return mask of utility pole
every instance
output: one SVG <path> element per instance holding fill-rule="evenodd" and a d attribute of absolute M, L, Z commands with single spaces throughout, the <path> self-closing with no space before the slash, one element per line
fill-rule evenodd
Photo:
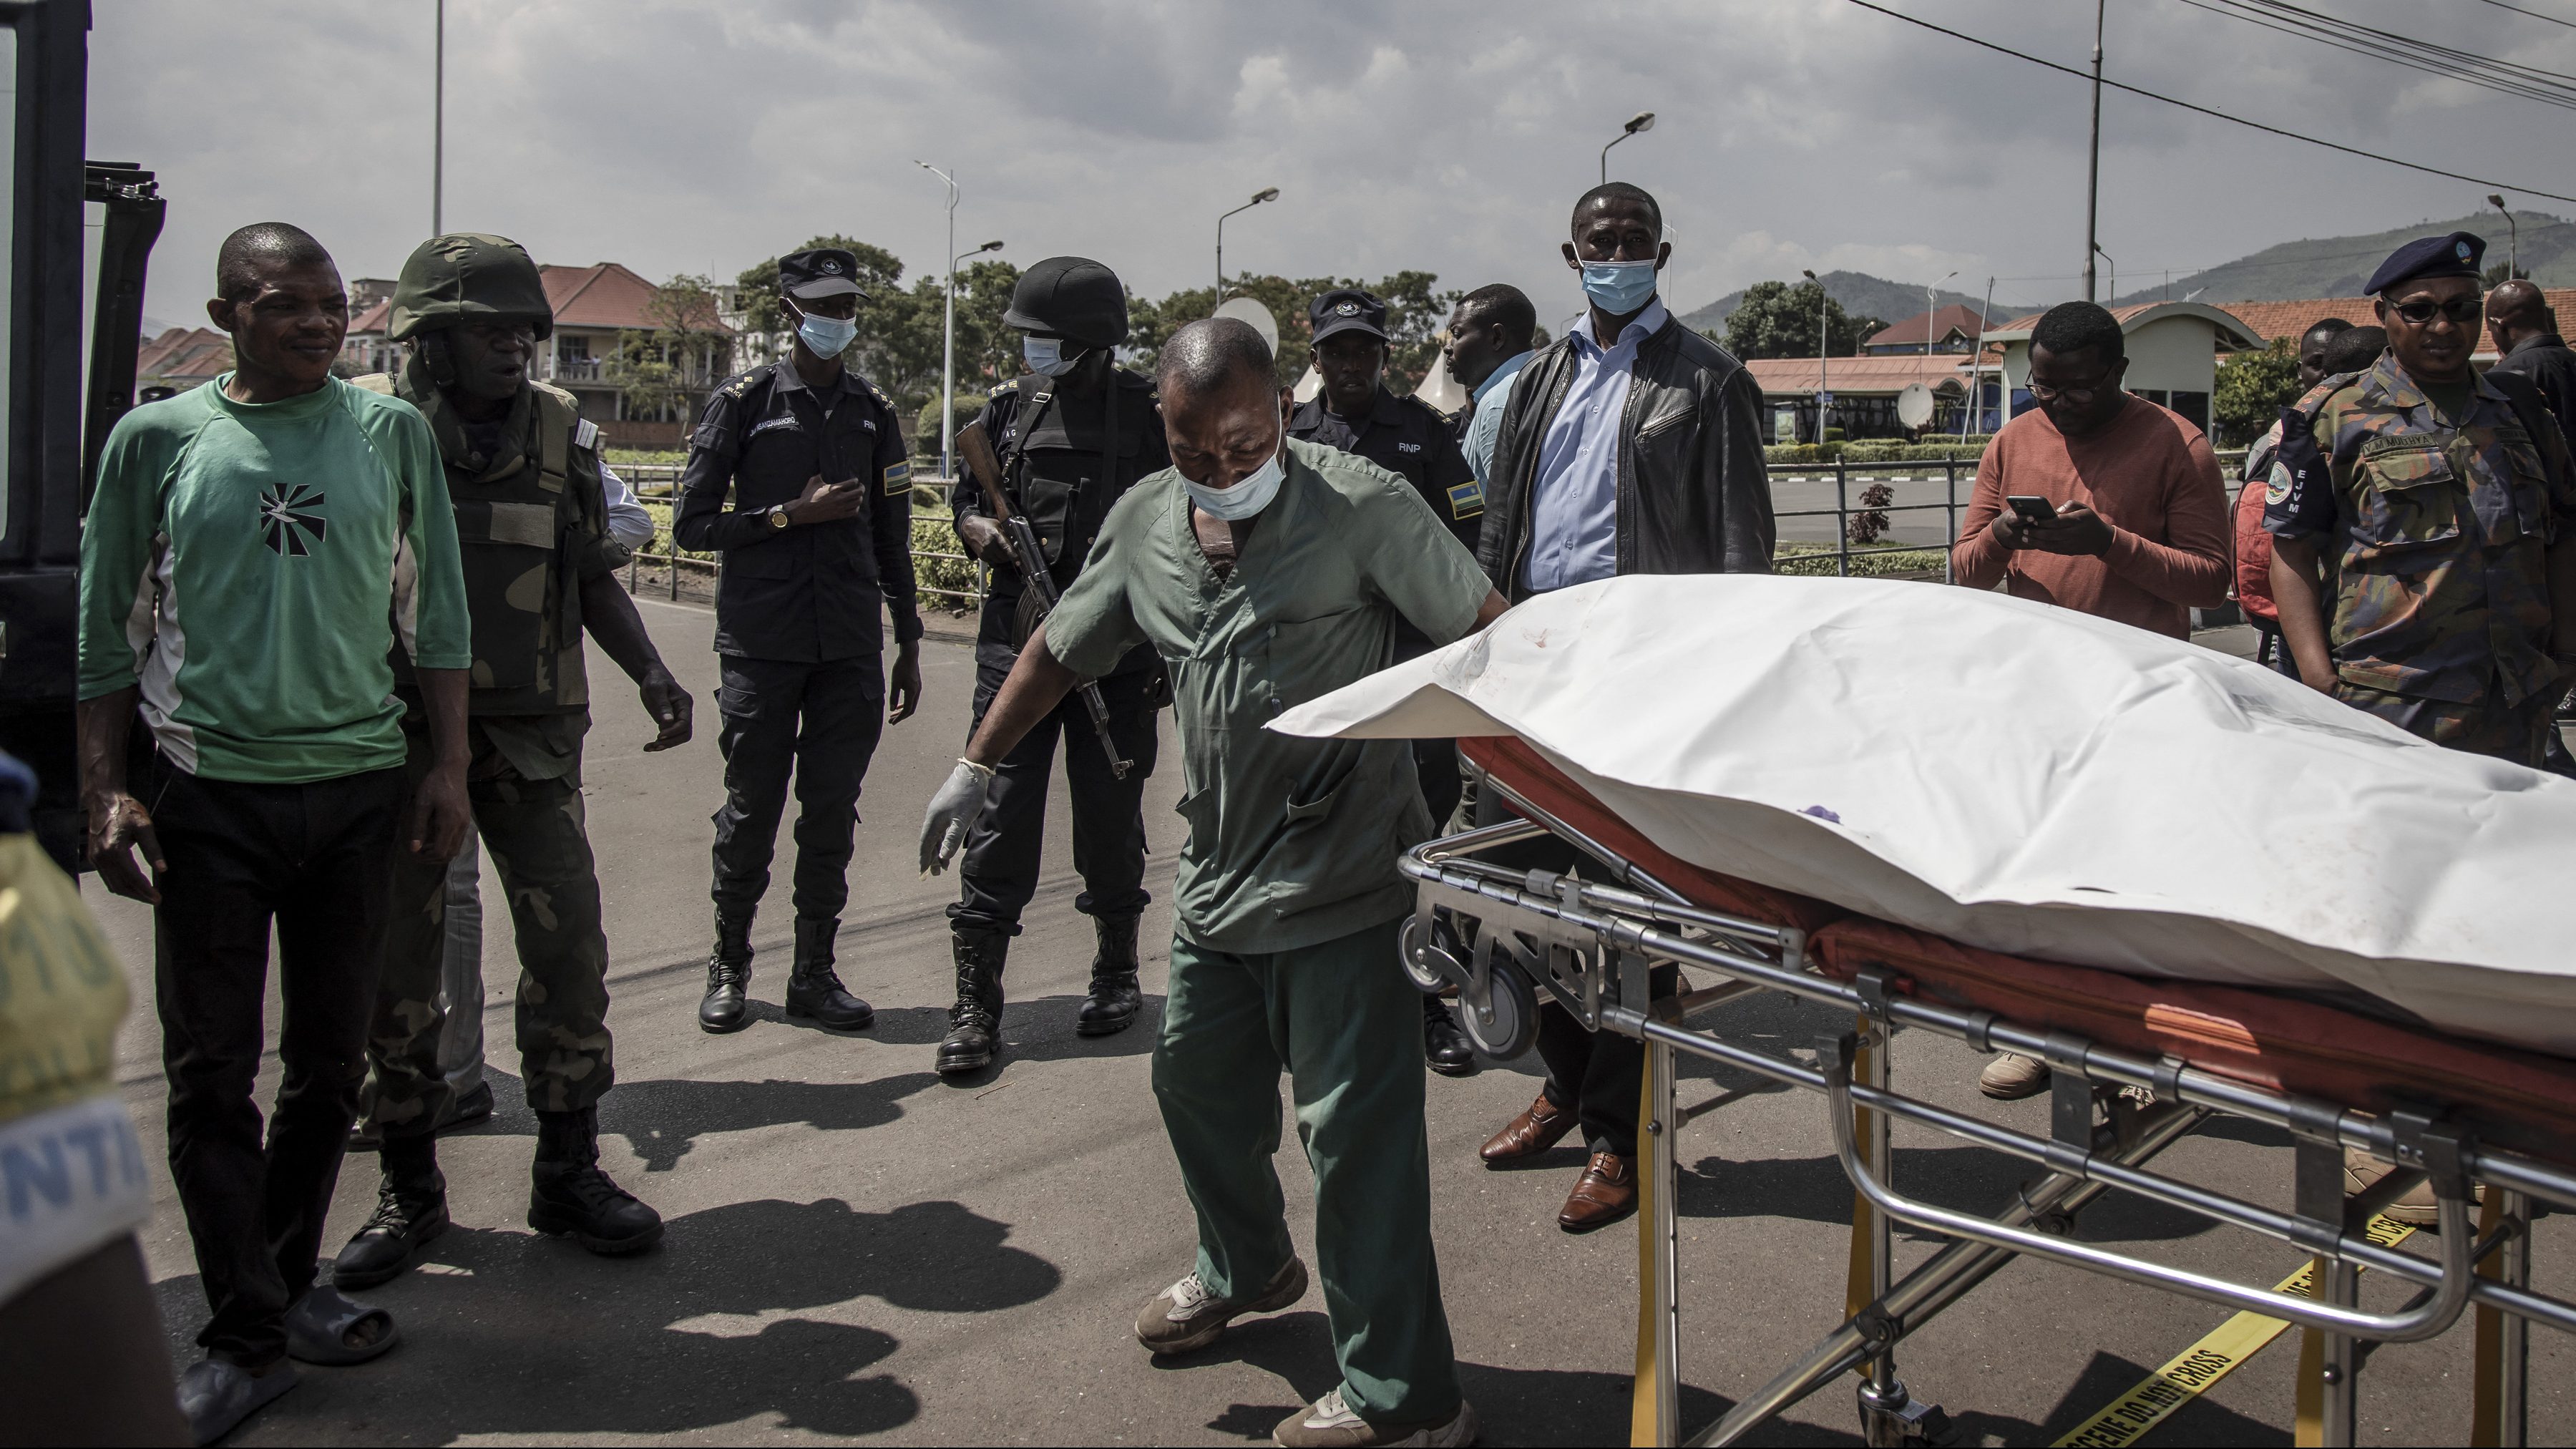
<path fill-rule="evenodd" d="M 958 188 L 951 173 L 917 159 L 915 164 L 941 178 L 947 189 L 947 250 L 952 259 L 947 270 L 943 309 L 943 347 L 941 477 L 953 479 L 952 439 L 954 434 L 953 409 L 953 328 L 955 272 L 954 215 L 958 199 Z"/>
<path fill-rule="evenodd" d="M 1819 387 L 1817 393 L 1817 417 L 1815 442 L 1820 445 L 1825 441 L 1826 420 L 1832 398 L 1826 360 L 1830 350 L 1828 332 L 1828 304 L 1830 299 L 1816 273 L 1807 268 L 1801 274 L 1819 287 Z"/>
<path fill-rule="evenodd" d="M 2092 54 L 2091 136 L 2088 169 L 2087 218 L 2087 248 L 2083 270 L 2084 296 L 2087 301 L 2097 301 L 2094 254 L 2097 250 L 2098 194 L 2100 152 L 2104 17 L 2107 0 L 2097 0 L 2096 37 Z"/>
<path fill-rule="evenodd" d="M 443 196 L 444 0 L 436 0 L 435 11 L 434 68 L 433 211 L 432 235 L 443 235 Z"/>
<path fill-rule="evenodd" d="M 1982 386 L 1983 349 L 1987 320 L 1992 312 L 1991 301 L 1996 279 L 1990 275 L 1983 308 L 1979 315 L 1979 328 L 1971 358 L 1970 405 L 1967 419 L 1963 419 L 1961 430 L 1962 441 L 1970 434 L 1969 419 L 1982 423 L 1984 410 L 1984 396 Z"/>

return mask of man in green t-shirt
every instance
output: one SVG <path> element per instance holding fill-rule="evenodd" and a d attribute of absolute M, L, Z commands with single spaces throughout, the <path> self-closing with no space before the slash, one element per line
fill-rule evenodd
<path fill-rule="evenodd" d="M 980 811 L 997 762 L 1083 678 L 1107 673 L 1130 648 L 1151 643 L 1171 670 L 1190 834 L 1179 864 L 1167 1000 L 1153 1067 L 1154 1087 L 1199 1227 L 1197 1265 L 1141 1311 L 1137 1337 L 1156 1354 L 1181 1354 L 1211 1343 L 1234 1318 L 1295 1304 L 1309 1281 L 1293 1252 L 1272 1157 L 1279 1145 L 1278 1073 L 1287 1069 L 1317 1192 L 1316 1254 L 1343 1383 L 1276 1429 L 1281 1445 L 1467 1444 L 1476 1420 L 1460 1393 L 1431 1243 L 1419 1003 L 1398 965 L 1397 930 L 1413 896 L 1394 868 L 1399 852 L 1433 833 L 1406 740 L 1306 740 L 1266 730 L 1269 719 L 1391 664 L 1398 616 L 1441 645 L 1488 624 L 1506 607 L 1467 553 L 1404 480 L 1338 449 L 1286 439 L 1269 349 L 1244 322 L 1213 318 L 1185 326 L 1160 352 L 1157 381 L 1174 468 L 1140 481 L 1111 509 L 1082 573 L 1023 651 L 924 823 L 923 867 L 942 867 Z"/>
<path fill-rule="evenodd" d="M 391 1317 L 315 1282 L 318 1247 L 358 1096 L 396 849 L 443 861 L 458 849 L 467 822 L 465 701 L 472 646 L 456 536 L 437 444 L 416 409 L 331 377 L 347 325 L 347 299 L 331 257 L 301 229 L 270 222 L 238 230 L 223 244 L 209 316 L 234 338 L 236 368 L 203 387 L 129 412 L 107 440 L 81 547 L 78 735 L 91 860 L 109 890 L 156 906 L 156 991 L 170 1092 L 168 1152 L 212 1313 L 179 1394 L 196 1443 L 209 1443 L 297 1381 L 287 1358 L 342 1365 L 375 1357 L 396 1340 Z M 435 759 L 404 813 L 405 744 L 389 656 L 399 637 L 418 673 Z M 254 1098 L 272 926 L 279 944 L 282 1083 L 265 1135 Z M 149 782 L 130 781 L 126 750 L 138 712 L 151 732 Z"/>

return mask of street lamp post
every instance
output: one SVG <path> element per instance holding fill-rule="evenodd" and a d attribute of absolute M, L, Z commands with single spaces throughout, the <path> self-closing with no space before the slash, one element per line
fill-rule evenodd
<path fill-rule="evenodd" d="M 2503 214 L 2508 223 L 2509 233 L 2508 279 L 2521 276 L 2518 266 L 2518 227 L 2512 213 L 2506 206 L 2502 194 L 2489 194 L 2488 202 Z"/>
<path fill-rule="evenodd" d="M 1925 375 L 1929 376 L 1934 327 L 1933 318 L 1937 288 L 1940 284 L 1958 275 L 1955 269 L 1934 283 L 1926 286 L 1927 305 L 1926 322 L 1926 333 L 1924 345 Z M 1927 389 L 1932 384 L 1926 382 Z"/>
<path fill-rule="evenodd" d="M 437 0 L 435 15 L 434 68 L 433 211 L 432 235 L 443 235 L 443 196 L 444 10 L 445 0 Z"/>
<path fill-rule="evenodd" d="M 1253 195 L 1246 203 L 1220 215 L 1216 225 L 1216 262 L 1217 280 L 1215 300 L 1219 304 L 1224 300 L 1226 288 L 1223 258 L 1222 230 L 1224 221 L 1233 215 L 1261 204 L 1276 200 L 1279 194 L 1278 187 L 1267 187 Z"/>
<path fill-rule="evenodd" d="M 1627 121 L 1620 136 L 1614 138 L 1601 149 L 1600 181 L 1606 185 L 1606 162 L 1608 150 L 1631 136 L 1651 130 L 1655 121 L 1655 114 L 1650 111 L 1641 111 Z"/>
<path fill-rule="evenodd" d="M 943 311 L 943 366 L 942 389 L 941 477 L 953 479 L 953 318 L 955 263 L 953 258 L 947 273 Z M 954 215 L 959 196 L 959 189 L 951 174 L 917 158 L 915 164 L 939 177 L 947 187 L 947 248 L 954 253 Z"/>
<path fill-rule="evenodd" d="M 2088 161 L 2087 236 L 2088 249 L 2084 264 L 2084 301 L 2096 300 L 2093 256 L 2100 249 L 2095 245 L 2097 234 L 2103 41 L 2106 0 L 2097 0 L 2096 37 L 2092 53 L 2092 89 L 2091 136 Z"/>
<path fill-rule="evenodd" d="M 1827 410 L 1831 399 L 1826 359 L 1829 350 L 1827 305 L 1829 297 L 1816 274 L 1811 270 L 1801 270 L 1805 279 L 1818 285 L 1820 294 L 1819 313 L 1819 380 L 1815 442 L 1820 445 L 1825 441 Z"/>
<path fill-rule="evenodd" d="M 2103 302 L 2105 306 L 2116 306 L 2116 259 L 2096 243 L 2091 246 L 2091 252 L 2110 264 L 2108 275 L 2108 284 Z M 2088 255 L 2087 272 L 2091 272 L 2091 260 Z"/>

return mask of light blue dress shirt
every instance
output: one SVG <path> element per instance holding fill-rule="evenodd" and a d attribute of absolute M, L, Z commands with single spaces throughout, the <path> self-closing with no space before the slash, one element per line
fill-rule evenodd
<path fill-rule="evenodd" d="M 1570 332 L 1575 368 L 1565 398 L 1543 438 L 1532 489 L 1530 546 L 1522 583 L 1532 592 L 1545 592 L 1613 576 L 1616 564 L 1616 497 L 1619 435 L 1635 357 L 1643 340 L 1664 325 L 1670 314 L 1658 297 L 1623 328 L 1614 346 L 1604 350 L 1594 338 L 1589 314 Z"/>
<path fill-rule="evenodd" d="M 1491 465 L 1511 380 L 1535 354 L 1534 350 L 1525 349 L 1501 363 L 1470 395 L 1474 409 L 1462 450 L 1473 475 L 1480 484 L 1489 484 Z"/>

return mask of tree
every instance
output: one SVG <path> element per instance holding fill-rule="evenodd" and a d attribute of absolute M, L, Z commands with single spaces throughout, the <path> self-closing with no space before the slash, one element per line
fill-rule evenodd
<path fill-rule="evenodd" d="M 2507 280 L 2528 279 L 2530 275 L 2529 269 L 2516 266 L 2509 261 L 2499 261 L 2487 267 L 2482 275 L 2483 287 L 2492 288 Z"/>
<path fill-rule="evenodd" d="M 2244 446 L 2259 438 L 2303 392 L 2298 379 L 2297 338 L 2285 334 L 2260 351 L 2238 351 L 2218 362 L 2212 402 L 2213 415 L 2225 446 Z"/>
<path fill-rule="evenodd" d="M 1749 287 L 1727 321 L 1723 344 L 1739 358 L 1818 357 L 1817 328 L 1820 306 L 1826 326 L 1827 355 L 1842 356 L 1855 355 L 1866 338 L 1885 328 L 1886 323 L 1871 316 L 1852 317 L 1815 282 L 1802 282 L 1794 286 L 1780 281 L 1762 281 Z"/>
<path fill-rule="evenodd" d="M 1307 371 L 1312 330 L 1308 309 L 1314 297 L 1335 289 L 1362 288 L 1386 303 L 1389 350 L 1386 386 L 1400 396 L 1416 388 L 1433 363 L 1449 313 L 1464 294 L 1458 290 L 1438 291 L 1436 273 L 1406 270 L 1370 283 L 1344 278 L 1289 279 L 1272 275 L 1244 273 L 1226 284 L 1228 297 L 1250 297 L 1268 307 L 1280 330 L 1276 369 L 1281 387 L 1292 386 Z M 1131 298 L 1131 333 L 1127 353 L 1132 364 L 1150 370 L 1161 345 L 1184 324 L 1211 315 L 1216 304 L 1213 288 L 1179 290 L 1154 303 Z"/>
<path fill-rule="evenodd" d="M 606 361 L 605 378 L 621 390 L 628 414 L 639 417 L 679 417 L 685 421 L 697 398 L 721 376 L 730 353 L 730 340 L 719 318 L 720 302 L 708 277 L 682 273 L 655 287 L 644 309 L 655 325 L 649 330 L 621 332 L 617 352 Z"/>

